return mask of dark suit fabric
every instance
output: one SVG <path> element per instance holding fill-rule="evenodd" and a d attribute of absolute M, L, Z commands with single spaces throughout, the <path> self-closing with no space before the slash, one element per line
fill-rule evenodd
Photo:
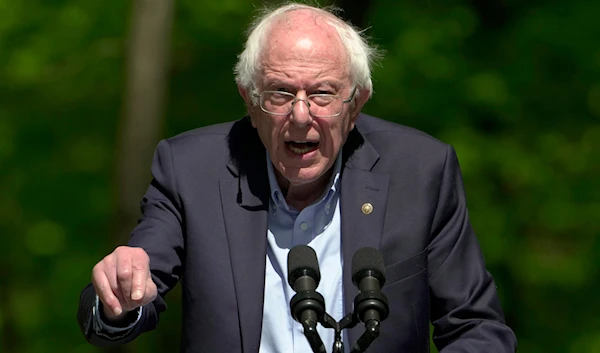
<path fill-rule="evenodd" d="M 442 353 L 502 353 L 516 351 L 516 337 L 505 324 L 492 277 L 486 270 L 480 249 L 469 221 L 460 171 L 454 150 L 449 146 L 419 131 L 361 114 L 343 149 L 343 162 L 341 202 L 343 270 L 346 312 L 351 312 L 354 298 L 358 292 L 351 282 L 351 258 L 360 247 L 372 246 L 381 250 L 386 264 L 387 281 L 382 291 L 389 297 L 390 315 L 382 324 L 380 336 L 367 352 L 429 352 L 429 322 L 434 324 L 434 341 Z M 160 142 L 156 151 L 152 168 L 153 180 L 142 202 L 143 217 L 132 233 L 129 245 L 143 247 L 150 255 L 152 275 L 159 289 L 159 298 L 144 308 L 141 322 L 127 337 L 112 341 L 96 336 L 91 327 L 91 310 L 94 297 L 93 287 L 89 286 L 82 292 L 78 318 L 87 340 L 99 346 L 126 342 L 157 326 L 159 313 L 166 309 L 163 297 L 179 280 L 183 287 L 182 352 L 257 352 L 260 342 L 263 303 L 269 187 L 266 173 L 265 150 L 247 117 L 239 121 L 197 129 Z M 349 332 L 351 344 L 364 332 L 360 324 Z M 368 201 L 374 206 L 371 214 L 361 213 L 361 206 Z"/>

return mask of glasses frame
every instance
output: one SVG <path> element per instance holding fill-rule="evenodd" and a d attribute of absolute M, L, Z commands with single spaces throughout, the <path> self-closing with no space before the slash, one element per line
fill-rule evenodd
<path fill-rule="evenodd" d="M 289 115 L 293 110 L 295 102 L 302 101 L 307 105 L 309 113 L 313 116 L 321 118 L 330 118 L 339 116 L 343 111 L 343 104 L 351 102 L 354 98 L 357 91 L 357 86 L 355 86 L 352 91 L 351 96 L 347 99 L 343 100 L 341 96 L 332 94 L 322 94 L 320 93 L 307 95 L 305 99 L 296 97 L 293 93 L 282 91 L 267 91 L 257 92 L 253 95 L 259 99 L 259 106 L 263 112 L 273 115 L 282 116 Z M 309 100 L 312 97 L 327 97 L 338 98 L 342 99 L 342 109 L 338 113 L 331 115 L 317 115 L 310 112 L 311 104 Z M 263 101 L 264 93 L 274 93 L 283 94 L 287 96 L 293 97 L 290 107 L 289 111 L 286 113 L 279 113 L 271 112 L 267 110 L 263 107 Z"/>

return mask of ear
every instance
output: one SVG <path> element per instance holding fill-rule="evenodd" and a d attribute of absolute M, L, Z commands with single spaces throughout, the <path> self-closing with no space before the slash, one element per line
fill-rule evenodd
<path fill-rule="evenodd" d="M 253 127 L 256 128 L 255 120 L 254 120 L 252 112 L 254 106 L 252 98 L 250 92 L 240 85 L 239 84 L 237 85 L 238 91 L 238 92 L 244 101 L 246 105 L 249 116 L 250 114 L 251 122 Z"/>
<path fill-rule="evenodd" d="M 237 87 L 240 95 L 245 102 L 248 107 L 250 107 L 252 106 L 252 102 L 250 93 L 243 87 L 239 84 L 238 83 Z"/>
<path fill-rule="evenodd" d="M 357 118 L 360 112 L 366 103 L 370 98 L 371 90 L 359 87 L 356 98 L 355 96 L 354 103 L 355 103 L 350 115 L 351 123 L 351 129 L 353 129 Z"/>

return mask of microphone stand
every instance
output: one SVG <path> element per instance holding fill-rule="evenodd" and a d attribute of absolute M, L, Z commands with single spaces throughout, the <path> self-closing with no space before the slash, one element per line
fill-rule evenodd
<path fill-rule="evenodd" d="M 308 341 L 311 348 L 314 353 L 326 353 L 326 350 L 321 338 L 317 330 L 317 324 L 324 319 L 322 319 L 324 315 L 330 316 L 325 313 L 323 296 L 314 290 L 308 290 L 304 291 L 301 291 L 292 297 L 290 304 L 293 317 L 303 325 L 303 332 Z"/>
<path fill-rule="evenodd" d="M 321 323 L 325 328 L 332 328 L 335 332 L 332 353 L 342 353 L 344 352 L 342 339 L 341 334 L 342 330 L 346 328 L 353 328 L 359 322 L 357 316 L 353 313 L 346 315 L 341 321 L 337 322 L 329 315 L 326 312 Z"/>
<path fill-rule="evenodd" d="M 298 293 L 292 298 L 291 305 L 294 308 L 293 315 L 303 325 L 303 332 L 308 341 L 313 353 L 326 353 L 325 347 L 317 330 L 317 324 L 321 323 L 323 327 L 334 329 L 334 341 L 332 349 L 332 353 L 344 353 L 344 347 L 342 339 L 342 330 L 354 327 L 361 322 L 359 315 L 364 315 L 365 331 L 359 338 L 352 348 L 350 353 L 363 353 L 379 335 L 381 316 L 379 311 L 372 308 L 377 307 L 384 308 L 383 314 L 385 319 L 389 310 L 387 306 L 387 298 L 381 293 L 369 293 L 359 294 L 356 299 L 356 311 L 347 315 L 338 322 L 324 311 L 323 298 L 317 291 L 304 291 Z M 384 302 L 369 300 L 374 297 L 384 299 Z"/>
<path fill-rule="evenodd" d="M 317 324 L 318 322 L 315 316 L 307 310 L 306 312 L 302 314 L 301 321 L 303 328 L 303 332 L 308 341 L 311 348 L 314 353 L 326 353 L 325 347 L 323 343 L 317 330 Z"/>
<path fill-rule="evenodd" d="M 356 313 L 351 313 L 347 315 L 338 322 L 335 321 L 331 316 L 324 312 L 323 320 L 320 323 L 326 328 L 330 328 L 334 329 L 335 333 L 332 353 L 344 353 L 344 347 L 341 335 L 343 329 L 352 328 L 356 326 L 360 321 Z M 365 331 L 359 338 L 352 348 L 350 353 L 363 353 L 379 335 L 380 322 L 378 317 L 377 318 L 373 317 L 365 322 Z M 380 316 L 375 311 L 375 316 Z"/>
<path fill-rule="evenodd" d="M 365 331 L 359 338 L 352 348 L 350 353 L 360 353 L 364 352 L 379 335 L 380 324 L 379 320 L 368 320 L 365 324 Z"/>

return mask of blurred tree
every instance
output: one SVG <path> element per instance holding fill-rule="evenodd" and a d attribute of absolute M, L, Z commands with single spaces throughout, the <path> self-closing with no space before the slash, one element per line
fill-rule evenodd
<path fill-rule="evenodd" d="M 600 218 L 600 52 L 598 48 L 600 3 L 585 0 L 505 1 L 452 0 L 447 2 L 372 0 L 366 4 L 338 2 L 356 24 L 372 26 L 367 33 L 387 54 L 374 72 L 375 93 L 365 112 L 419 128 L 455 146 L 460 158 L 472 220 L 491 272 L 495 276 L 509 323 L 517 330 L 521 352 L 531 353 L 600 351 L 600 322 L 596 314 L 600 307 L 595 295 L 599 290 Z M 180 0 L 174 10 L 173 39 L 154 37 L 167 51 L 166 57 L 149 53 L 145 59 L 163 61 L 167 77 L 154 76 L 157 98 L 166 93 L 167 101 L 140 100 L 145 107 L 157 103 L 156 110 L 142 113 L 124 100 L 131 98 L 134 85 L 126 84 L 134 56 L 125 52 L 127 23 L 133 24 L 131 3 L 114 0 L 32 0 L 25 2 L 0 0 L 0 231 L 0 351 L 8 353 L 87 353 L 105 351 L 88 345 L 75 325 L 77 294 L 89 280 L 92 266 L 121 242 L 126 225 L 115 232 L 111 220 L 118 204 L 137 218 L 137 204 L 150 176 L 147 167 L 130 164 L 132 184 L 117 184 L 113 177 L 125 160 L 119 149 L 133 152 L 147 166 L 150 146 L 160 137 L 170 136 L 194 127 L 236 119 L 246 113 L 233 81 L 232 68 L 243 41 L 243 32 L 254 9 L 252 2 L 241 0 L 206 1 Z M 177 290 L 167 298 L 170 308 L 162 316 L 159 328 L 128 345 L 129 352 L 177 352 L 181 311 Z M 134 141 L 119 129 L 146 129 L 140 146 L 127 147 L 118 141 Z M 126 116 L 144 117 L 144 122 L 121 125 Z M 132 204 L 118 200 L 117 186 Z"/>
<path fill-rule="evenodd" d="M 482 29 L 500 29 L 507 24 L 509 18 L 507 6 L 506 2 L 502 0 L 470 0 L 470 4 L 477 14 L 480 19 Z"/>
<path fill-rule="evenodd" d="M 358 28 L 366 28 L 368 25 L 367 21 L 368 17 L 368 13 L 372 0 L 354 1 L 356 0 L 339 0 L 336 2 L 336 6 L 344 10 L 341 15 L 344 19 L 348 21 Z"/>
<path fill-rule="evenodd" d="M 115 224 L 115 244 L 126 244 L 130 233 L 139 217 L 139 203 L 151 178 L 149 171 L 153 152 L 161 133 L 165 110 L 166 92 L 168 84 L 170 41 L 174 10 L 174 0 L 133 0 L 132 5 L 127 57 L 128 57 L 126 88 L 123 117 L 118 130 L 119 137 L 117 149 L 117 202 Z M 112 353 L 133 352 L 133 345 L 110 347 Z"/>
<path fill-rule="evenodd" d="M 165 110 L 166 92 L 168 85 L 170 41 L 174 10 L 174 0 L 133 0 L 132 5 L 127 57 L 128 57 L 126 88 L 123 117 L 119 126 L 119 137 L 117 149 L 117 203 L 115 225 L 115 244 L 126 244 L 130 233 L 139 217 L 139 201 L 142 197 L 151 178 L 149 171 L 153 152 L 161 133 Z M 109 348 L 112 353 L 133 352 L 134 347 L 130 345 Z"/>
<path fill-rule="evenodd" d="M 139 217 L 139 202 L 150 180 L 149 169 L 153 151 L 161 132 L 168 81 L 169 48 L 174 8 L 174 2 L 170 0 L 134 0 L 132 9 L 130 35 L 128 43 L 128 59 L 126 88 L 126 97 L 123 118 L 119 128 L 119 140 L 117 150 L 117 195 L 118 202 L 116 223 L 117 227 L 115 243 L 126 243 L 130 232 Z"/>

